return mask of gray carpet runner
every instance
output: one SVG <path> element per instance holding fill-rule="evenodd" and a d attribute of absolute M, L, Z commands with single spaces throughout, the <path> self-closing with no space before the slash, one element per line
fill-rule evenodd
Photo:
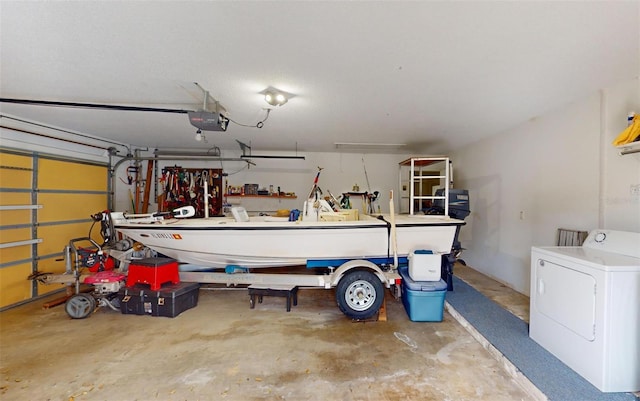
<path fill-rule="evenodd" d="M 453 290 L 446 293 L 446 301 L 512 363 L 541 391 L 547 396 L 550 401 L 636 401 L 640 400 L 631 393 L 603 393 L 531 339 L 528 335 L 528 324 L 512 314 L 455 276 L 453 282 Z"/>

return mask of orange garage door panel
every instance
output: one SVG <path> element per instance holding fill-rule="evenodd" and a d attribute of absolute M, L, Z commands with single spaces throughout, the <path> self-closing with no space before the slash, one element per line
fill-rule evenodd
<path fill-rule="evenodd" d="M 43 205 L 42 209 L 38 209 L 38 221 L 42 223 L 71 221 L 85 219 L 89 220 L 91 215 L 106 209 L 107 205 L 107 201 L 106 194 L 72 194 L 40 193 L 38 199 L 39 203 Z"/>
<path fill-rule="evenodd" d="M 55 253 L 59 253 L 63 251 L 64 247 L 68 245 L 70 240 L 77 238 L 86 237 L 89 235 L 89 231 L 91 227 L 91 223 L 85 223 L 55 225 L 49 226 L 47 225 L 38 227 L 38 236 L 48 240 L 38 244 L 38 255 L 49 255 Z M 98 244 L 102 244 L 103 240 L 100 236 L 100 223 L 96 223 L 92 230 L 92 237 Z M 85 246 L 89 243 L 81 243 L 77 246 Z"/>
<path fill-rule="evenodd" d="M 106 209 L 108 202 L 108 166 L 75 160 L 62 160 L 58 157 L 6 149 L 0 149 L 0 207 L 0 243 L 4 244 L 0 252 L 0 309 L 61 289 L 60 284 L 34 286 L 28 278 L 34 271 L 59 274 L 65 272 L 65 262 L 61 260 L 65 248 L 71 239 L 88 236 L 92 222 L 89 216 Z M 99 222 L 94 229 L 94 239 L 101 244 Z M 37 244 L 17 245 L 12 243 L 31 240 Z"/>
<path fill-rule="evenodd" d="M 102 191 L 107 191 L 107 169 L 103 166 L 99 166 L 84 164 L 68 161 L 41 159 L 39 162 L 38 175 L 38 184 L 40 189 L 71 190 Z"/>
<path fill-rule="evenodd" d="M 32 282 L 27 279 L 31 272 L 31 262 L 18 265 L 0 268 L 0 307 L 26 300 L 32 296 L 31 292 Z"/>

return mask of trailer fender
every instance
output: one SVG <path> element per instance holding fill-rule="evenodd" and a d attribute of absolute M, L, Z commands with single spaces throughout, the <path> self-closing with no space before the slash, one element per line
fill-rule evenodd
<path fill-rule="evenodd" d="M 341 265 L 335 271 L 331 276 L 331 286 L 335 287 L 345 274 L 350 271 L 355 269 L 368 270 L 372 271 L 380 280 L 387 289 L 390 285 L 383 271 L 379 267 L 379 266 L 369 261 L 365 260 L 351 260 Z"/>

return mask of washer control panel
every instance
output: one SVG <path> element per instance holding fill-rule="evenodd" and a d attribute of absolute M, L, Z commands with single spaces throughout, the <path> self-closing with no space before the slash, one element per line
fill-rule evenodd
<path fill-rule="evenodd" d="M 609 252 L 640 258 L 640 233 L 611 230 L 597 229 L 590 232 L 582 246 L 586 248 L 596 249 Z"/>
<path fill-rule="evenodd" d="M 600 243 L 602 243 L 606 238 L 606 233 L 602 232 L 597 232 L 594 237 L 595 242 Z"/>

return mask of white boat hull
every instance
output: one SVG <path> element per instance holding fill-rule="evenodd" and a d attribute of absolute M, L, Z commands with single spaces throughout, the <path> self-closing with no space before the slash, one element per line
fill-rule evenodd
<path fill-rule="evenodd" d="M 327 222 L 321 221 L 306 222 L 270 221 L 254 216 L 249 222 L 238 222 L 229 218 L 190 219 L 182 220 L 173 219 L 160 222 L 138 223 L 124 219 L 114 219 L 115 228 L 120 233 L 164 255 L 182 262 L 207 268 L 223 268 L 234 265 L 251 268 L 278 267 L 304 265 L 310 260 L 351 259 L 365 259 L 393 257 L 393 246 L 390 242 L 387 222 L 368 216 L 363 216 L 364 220 Z M 451 250 L 457 227 L 465 222 L 442 216 L 418 216 L 398 215 L 396 219 L 397 253 L 399 257 L 406 256 L 416 249 L 428 249 L 435 253 L 448 254 Z"/>

